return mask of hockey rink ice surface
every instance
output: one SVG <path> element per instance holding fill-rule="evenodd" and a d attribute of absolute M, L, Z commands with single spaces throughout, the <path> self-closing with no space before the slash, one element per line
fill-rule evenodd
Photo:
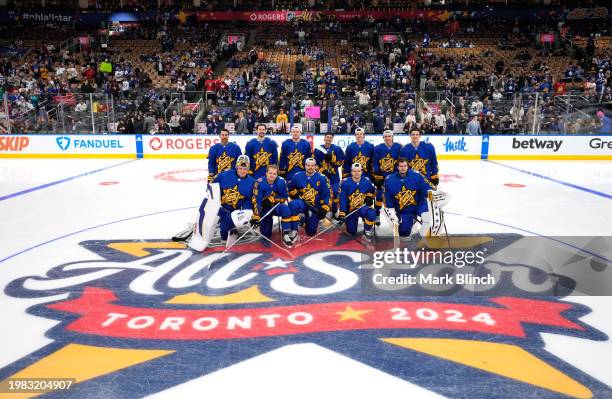
<path fill-rule="evenodd" d="M 360 296 L 357 272 L 350 267 L 361 248 L 333 229 L 325 238 L 296 251 L 294 260 L 256 241 L 236 246 L 236 251 L 218 259 L 208 271 L 197 267 L 201 257 L 169 239 L 190 222 L 203 194 L 206 160 L 51 160 L 0 159 L 0 318 L 0 381 L 9 378 L 75 378 L 78 383 L 69 390 L 40 395 L 46 398 L 361 398 L 612 398 L 612 300 L 608 297 L 579 296 L 543 298 L 523 314 L 516 309 L 514 329 L 502 324 L 490 331 L 478 323 L 473 329 L 436 324 L 431 328 L 359 327 L 379 317 L 367 304 L 374 298 Z M 447 230 L 453 234 L 483 234 L 521 236 L 612 236 L 612 169 L 609 161 L 440 161 L 441 188 L 452 195 L 446 209 Z M 499 312 L 507 310 L 498 298 L 395 298 L 391 300 L 446 311 L 458 308 L 466 318 L 473 307 Z M 166 321 L 167 317 L 199 318 L 199 329 Z M 608 247 L 596 254 L 604 267 L 611 267 L 612 249 Z M 0 393 L 3 398 L 37 396 Z M 300 292 L 302 286 L 321 288 Z"/>

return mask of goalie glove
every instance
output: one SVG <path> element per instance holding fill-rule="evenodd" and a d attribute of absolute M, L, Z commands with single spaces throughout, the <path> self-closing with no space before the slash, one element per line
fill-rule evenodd
<path fill-rule="evenodd" d="M 236 227 L 239 227 L 247 225 L 251 219 L 253 215 L 253 211 L 251 210 L 236 210 L 231 212 L 231 217 L 232 221 Z"/>
<path fill-rule="evenodd" d="M 436 186 L 440 185 L 439 184 L 439 179 L 438 175 L 433 175 L 435 176 L 431 176 L 430 181 Z"/>

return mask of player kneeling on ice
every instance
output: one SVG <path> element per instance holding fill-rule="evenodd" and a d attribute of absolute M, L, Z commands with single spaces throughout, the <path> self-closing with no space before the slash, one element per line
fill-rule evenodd
<path fill-rule="evenodd" d="M 351 168 L 351 177 L 344 179 L 341 183 L 339 191 L 339 214 L 337 220 L 341 223 L 345 223 L 347 232 L 352 235 L 356 235 L 359 218 L 362 218 L 364 223 L 364 234 L 369 239 L 373 237 L 374 232 L 373 227 L 376 220 L 376 211 L 371 207 L 374 205 L 375 189 L 371 181 L 366 177 L 362 177 L 362 166 L 358 163 L 354 163 Z"/>
<path fill-rule="evenodd" d="M 274 165 L 268 165 L 265 176 L 256 181 L 253 192 L 253 218 L 250 224 L 254 227 L 259 226 L 260 233 L 269 239 L 272 234 L 273 218 L 271 217 L 275 215 L 281 217 L 281 224 L 283 232 L 283 242 L 290 242 L 289 236 L 292 234 L 291 228 L 292 214 L 287 204 L 288 196 L 287 185 L 283 178 L 278 176 L 278 166 Z"/>
<path fill-rule="evenodd" d="M 237 160 L 235 170 L 228 170 L 217 175 L 212 184 L 207 184 L 205 196 L 198 210 L 197 219 L 190 232 L 186 231 L 180 233 L 173 237 L 174 241 L 188 240 L 188 246 L 197 251 L 203 251 L 210 243 L 219 221 L 220 229 L 220 234 L 223 241 L 227 241 L 230 235 L 235 238 L 236 234 L 236 227 L 247 226 L 253 215 L 252 207 L 253 189 L 255 181 L 249 174 L 249 158 L 245 155 L 240 155 Z"/>
<path fill-rule="evenodd" d="M 320 220 L 326 218 L 327 213 L 331 211 L 331 202 L 329 181 L 325 176 L 316 171 L 316 161 L 312 158 L 308 158 L 305 163 L 306 170 L 298 173 L 294 175 L 288 186 L 289 190 L 289 194 L 292 200 L 288 205 L 292 212 L 291 232 L 292 241 L 285 244 L 290 246 L 294 244 L 299 224 L 299 215 L 304 214 L 306 233 L 310 236 L 315 235 Z"/>
<path fill-rule="evenodd" d="M 430 186 L 421 174 L 411 169 L 406 158 L 399 158 L 397 165 L 399 171 L 385 178 L 384 191 L 385 212 L 390 222 L 398 227 L 400 237 L 410 237 L 414 221 L 420 216 L 421 222 L 420 236 L 438 235 L 443 222 L 441 208 L 449 201 L 446 193 L 439 191 L 432 191 Z"/>

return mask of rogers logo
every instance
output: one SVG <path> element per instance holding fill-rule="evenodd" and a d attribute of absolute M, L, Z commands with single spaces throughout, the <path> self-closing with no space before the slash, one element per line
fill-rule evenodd
<path fill-rule="evenodd" d="M 161 149 L 162 145 L 162 140 L 156 137 L 152 139 L 151 139 L 149 143 L 150 146 L 152 150 L 157 151 Z"/>
<path fill-rule="evenodd" d="M 26 148 L 29 144 L 29 137 L 0 137 L 0 151 L 21 151 Z"/>
<path fill-rule="evenodd" d="M 166 150 L 204 150 L 208 149 L 213 145 L 221 141 L 217 138 L 170 138 L 172 137 L 164 138 L 154 137 L 149 142 L 149 146 L 153 151 Z"/>
<path fill-rule="evenodd" d="M 256 21 L 257 19 L 257 15 L 253 13 L 249 15 L 249 19 L 252 21 Z"/>

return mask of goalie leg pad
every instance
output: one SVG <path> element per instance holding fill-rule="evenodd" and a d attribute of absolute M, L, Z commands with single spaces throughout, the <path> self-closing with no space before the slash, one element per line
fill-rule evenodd
<path fill-rule="evenodd" d="M 219 217 L 218 215 L 221 207 L 220 198 L 221 199 L 219 185 L 215 183 L 213 184 L 207 184 L 206 193 L 204 198 L 199 208 L 194 225 L 194 231 L 188 243 L 189 247 L 197 251 L 202 251 L 207 248 L 213 237 Z"/>
<path fill-rule="evenodd" d="M 427 200 L 427 212 L 421 213 L 422 223 L 420 231 L 420 235 L 424 237 L 431 236 L 439 236 L 442 229 L 443 221 L 443 214 L 440 208 L 429 198 Z"/>

